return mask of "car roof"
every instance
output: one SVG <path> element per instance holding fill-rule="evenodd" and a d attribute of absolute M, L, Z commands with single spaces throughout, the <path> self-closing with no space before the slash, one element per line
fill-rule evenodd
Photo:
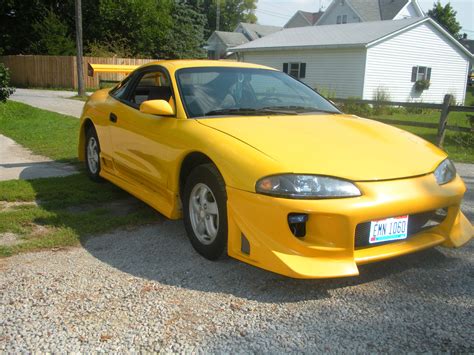
<path fill-rule="evenodd" d="M 275 70 L 277 69 L 265 66 L 251 63 L 231 61 L 229 60 L 157 60 L 159 61 L 150 62 L 140 67 L 144 68 L 148 66 L 159 65 L 163 66 L 174 71 L 184 68 L 213 67 L 221 67 L 244 68 L 251 68 L 262 69 Z"/>

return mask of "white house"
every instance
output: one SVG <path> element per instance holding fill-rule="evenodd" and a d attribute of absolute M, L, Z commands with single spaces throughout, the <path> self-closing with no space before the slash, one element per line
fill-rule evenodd
<path fill-rule="evenodd" d="M 333 0 L 322 16 L 318 20 L 314 25 L 319 26 L 319 25 L 342 24 L 360 22 L 391 20 L 395 20 L 414 17 L 423 17 L 424 13 L 416 0 Z"/>
<path fill-rule="evenodd" d="M 417 101 L 441 103 L 446 93 L 453 94 L 458 102 L 464 102 L 468 69 L 472 54 L 440 26 L 428 17 L 388 21 L 377 21 L 335 25 L 315 26 L 285 29 L 265 37 L 231 49 L 236 52 L 239 60 L 266 65 L 289 73 L 315 89 L 328 91 L 340 98 L 357 97 L 370 100 L 374 98 L 376 91 L 382 90 L 389 94 L 392 101 Z M 428 89 L 420 90 L 415 82 L 425 80 L 431 84 Z"/>
<path fill-rule="evenodd" d="M 297 11 L 284 26 L 284 28 L 289 28 L 324 25 L 374 21 L 391 20 L 395 20 L 414 17 L 424 17 L 424 13 L 416 0 L 333 0 L 324 13 L 323 11 L 313 12 Z"/>

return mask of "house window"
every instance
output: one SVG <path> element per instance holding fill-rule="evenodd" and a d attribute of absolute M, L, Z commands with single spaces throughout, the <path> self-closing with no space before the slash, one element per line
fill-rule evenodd
<path fill-rule="evenodd" d="M 420 66 L 414 66 L 413 68 L 412 66 L 412 71 L 411 82 L 417 82 L 415 81 L 425 80 L 430 81 L 431 77 L 431 69 L 430 67 Z"/>
<path fill-rule="evenodd" d="M 295 78 L 300 79 L 305 78 L 306 70 L 306 63 L 292 62 L 294 63 L 284 63 L 283 66 L 283 71 L 288 74 L 294 77 Z"/>
<path fill-rule="evenodd" d="M 338 15 L 337 18 L 337 24 L 346 24 L 347 22 L 347 15 Z"/>

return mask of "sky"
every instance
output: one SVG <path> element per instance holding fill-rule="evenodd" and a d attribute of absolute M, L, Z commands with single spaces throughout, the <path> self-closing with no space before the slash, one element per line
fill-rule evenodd
<path fill-rule="evenodd" d="M 258 23 L 268 25 L 283 26 L 292 16 L 297 10 L 301 10 L 305 11 L 314 12 L 318 11 L 321 5 L 325 10 L 332 0 L 258 0 L 256 14 L 258 18 Z M 457 19 L 463 28 L 461 31 L 467 33 L 470 39 L 474 39 L 474 0 L 440 0 L 443 5 L 449 2 L 457 12 Z M 433 7 L 434 0 L 418 0 L 419 4 L 425 13 Z"/>

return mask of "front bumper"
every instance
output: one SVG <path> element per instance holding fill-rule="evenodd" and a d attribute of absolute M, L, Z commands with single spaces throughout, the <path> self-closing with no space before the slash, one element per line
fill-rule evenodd
<path fill-rule="evenodd" d="M 460 210 L 461 201 L 466 189 L 459 175 L 451 182 L 442 186 L 437 185 L 433 174 L 414 178 L 375 182 L 358 182 L 357 185 L 364 195 L 356 198 L 317 200 L 300 200 L 276 198 L 227 187 L 228 201 L 228 225 L 229 231 L 228 252 L 230 256 L 255 266 L 294 278 L 328 278 L 358 275 L 358 265 L 387 259 L 439 245 L 450 247 L 458 247 L 466 243 L 473 237 L 474 228 Z M 355 248 L 355 230 L 359 223 L 385 218 L 436 210 L 447 207 L 448 214 L 441 224 L 418 233 L 405 240 L 359 249 Z M 304 213 L 309 215 L 306 227 L 306 235 L 302 238 L 295 237 L 289 228 L 287 219 L 289 213 Z"/>

